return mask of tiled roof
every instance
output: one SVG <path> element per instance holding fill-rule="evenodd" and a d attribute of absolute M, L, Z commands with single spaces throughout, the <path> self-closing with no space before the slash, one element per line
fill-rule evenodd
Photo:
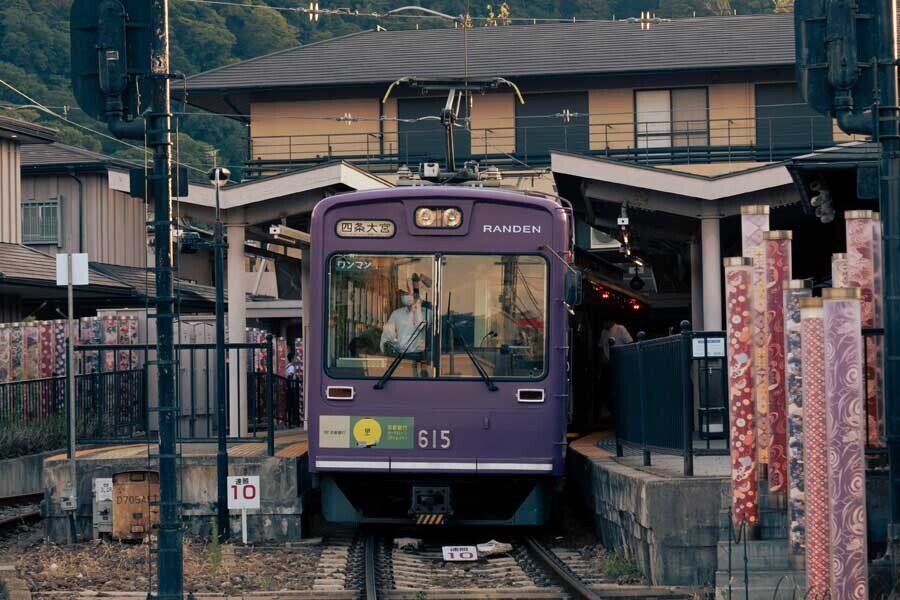
<path fill-rule="evenodd" d="M 672 70 L 709 70 L 793 65 L 795 52 L 793 14 L 773 14 L 679 19 L 651 25 L 650 30 L 642 30 L 640 23 L 625 21 L 595 21 L 471 28 L 467 30 L 468 57 L 464 56 L 463 29 L 446 28 L 423 30 L 367 31 L 294 48 L 232 64 L 192 76 L 188 80 L 190 90 L 263 89 L 283 87 L 328 86 L 391 82 L 404 77 L 453 78 L 519 77 L 654 72 Z"/>
<path fill-rule="evenodd" d="M 58 143 L 54 144 L 22 146 L 21 151 L 21 167 L 77 166 L 95 165 L 100 166 L 116 166 L 127 168 L 139 166 L 127 161 L 87 150 Z"/>
<path fill-rule="evenodd" d="M 37 282 L 54 285 L 56 281 L 56 258 L 23 245 L 8 243 L 0 243 L 0 282 L 9 280 L 31 282 Z M 100 286 L 125 290 L 128 286 L 105 275 L 95 269 L 91 269 L 90 276 L 90 286 Z"/>
<path fill-rule="evenodd" d="M 137 267 L 92 262 L 91 267 L 132 288 L 139 294 L 143 296 L 156 296 L 155 274 L 153 270 Z M 215 303 L 215 287 L 196 284 L 176 278 L 174 282 L 176 292 L 182 301 L 211 303 Z"/>

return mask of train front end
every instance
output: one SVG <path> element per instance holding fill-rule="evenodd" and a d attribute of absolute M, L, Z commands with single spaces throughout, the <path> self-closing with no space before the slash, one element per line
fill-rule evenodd
<path fill-rule="evenodd" d="M 539 525 L 547 519 L 554 486 L 564 469 L 567 400 L 567 311 L 563 294 L 570 240 L 567 210 L 554 200 L 510 192 L 438 187 L 422 187 L 339 195 L 319 203 L 312 216 L 311 285 L 303 300 L 310 302 L 307 359 L 310 467 L 320 485 L 324 517 L 332 522 L 446 524 Z"/>

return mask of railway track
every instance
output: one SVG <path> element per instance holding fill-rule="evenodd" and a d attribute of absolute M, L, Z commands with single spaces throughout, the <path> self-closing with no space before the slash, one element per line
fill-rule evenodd
<path fill-rule="evenodd" d="M 40 503 L 43 498 L 43 494 L 30 494 L 26 495 L 0 497 L 0 533 L 16 528 L 21 524 L 35 521 L 41 519 Z"/>
<path fill-rule="evenodd" d="M 398 548 L 390 537 L 373 532 L 356 530 L 340 532 L 326 538 L 313 590 L 321 600 L 465 600 L 472 599 L 595 600 L 626 597 L 641 598 L 687 598 L 691 596 L 664 590 L 648 590 L 645 594 L 610 584 L 602 586 L 602 581 L 576 552 L 547 548 L 534 538 L 518 538 L 512 544 L 512 551 L 473 562 L 444 562 L 439 543 L 429 542 L 415 548 Z"/>

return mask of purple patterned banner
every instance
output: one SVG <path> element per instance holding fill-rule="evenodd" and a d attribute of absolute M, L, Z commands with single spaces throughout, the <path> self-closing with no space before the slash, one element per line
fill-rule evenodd
<path fill-rule="evenodd" d="M 768 392 L 768 408 L 771 433 L 768 468 L 769 472 L 769 490 L 774 495 L 786 495 L 788 491 L 787 478 L 787 433 L 785 367 L 784 297 L 783 292 L 786 283 L 790 282 L 792 269 L 791 250 L 791 231 L 769 231 L 764 234 L 766 246 L 766 285 L 767 307 L 766 312 L 767 342 Z"/>
<path fill-rule="evenodd" d="M 744 258 L 726 258 L 725 263 L 725 302 L 727 330 L 729 393 L 729 410 L 732 492 L 732 521 L 737 531 L 745 524 L 751 531 L 759 526 L 759 507 L 756 447 L 755 407 L 753 401 L 753 377 L 751 357 L 752 347 L 752 315 L 750 303 L 750 292 L 752 273 L 751 260 Z"/>
<path fill-rule="evenodd" d="M 861 311 L 862 327 L 869 328 L 875 327 L 875 307 L 874 303 L 875 289 L 875 230 L 872 210 L 854 210 L 845 212 L 847 247 L 847 287 L 861 289 Z M 876 377 L 877 350 L 875 344 L 865 344 L 866 361 L 865 384 L 864 388 L 866 396 L 866 433 L 869 446 L 877 447 L 881 445 L 880 426 L 878 416 L 882 412 L 879 408 L 882 396 L 879 383 Z"/>
<path fill-rule="evenodd" d="M 883 306 L 884 292 L 884 276 L 883 254 L 883 228 L 879 213 L 873 213 L 873 289 L 874 327 L 879 328 L 884 327 L 884 310 Z M 878 427 L 877 434 L 880 447 L 884 447 L 886 442 L 885 435 L 885 418 L 884 414 L 885 406 L 883 357 L 884 353 L 884 336 L 875 336 L 869 340 L 875 346 L 874 375 L 877 391 L 876 416 Z"/>
<path fill-rule="evenodd" d="M 789 536 L 789 548 L 792 565 L 796 570 L 802 568 L 805 555 L 806 537 L 805 514 L 805 498 L 803 420 L 804 421 L 802 377 L 802 341 L 800 300 L 811 296 L 811 291 L 804 280 L 791 280 L 783 290 L 784 310 L 785 353 L 785 372 L 787 412 L 787 431 Z"/>
<path fill-rule="evenodd" d="M 808 597 L 814 599 L 826 598 L 830 589 L 830 524 L 828 478 L 827 433 L 824 369 L 824 339 L 822 302 L 820 298 L 801 299 L 801 320 L 803 409 L 804 463 L 806 519 L 806 576 Z"/>
<path fill-rule="evenodd" d="M 769 206 L 756 206 L 745 206 L 741 208 L 742 254 L 753 261 L 751 288 L 751 296 L 753 352 L 752 356 L 754 379 L 754 401 L 756 409 L 758 464 L 768 464 L 771 441 L 771 429 L 769 420 L 766 322 L 766 265 L 764 233 L 769 230 Z"/>
<path fill-rule="evenodd" d="M 831 574 L 832 598 L 844 600 L 864 600 L 868 599 L 865 476 L 865 441 L 862 344 L 861 335 L 861 309 L 858 289 L 848 288 L 823 290 L 823 300 L 825 347 L 825 380 L 829 491 L 830 502 Z"/>

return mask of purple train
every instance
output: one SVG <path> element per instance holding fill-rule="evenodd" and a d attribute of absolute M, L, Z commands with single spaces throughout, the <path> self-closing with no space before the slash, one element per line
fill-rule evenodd
<path fill-rule="evenodd" d="M 556 481 L 563 474 L 569 389 L 567 303 L 578 303 L 581 281 L 569 268 L 573 247 L 570 207 L 555 199 L 506 191 L 434 186 L 352 193 L 333 197 L 318 204 L 312 214 L 310 302 L 309 395 L 310 467 L 321 489 L 324 516 L 330 521 L 372 523 L 536 525 L 546 521 Z"/>

